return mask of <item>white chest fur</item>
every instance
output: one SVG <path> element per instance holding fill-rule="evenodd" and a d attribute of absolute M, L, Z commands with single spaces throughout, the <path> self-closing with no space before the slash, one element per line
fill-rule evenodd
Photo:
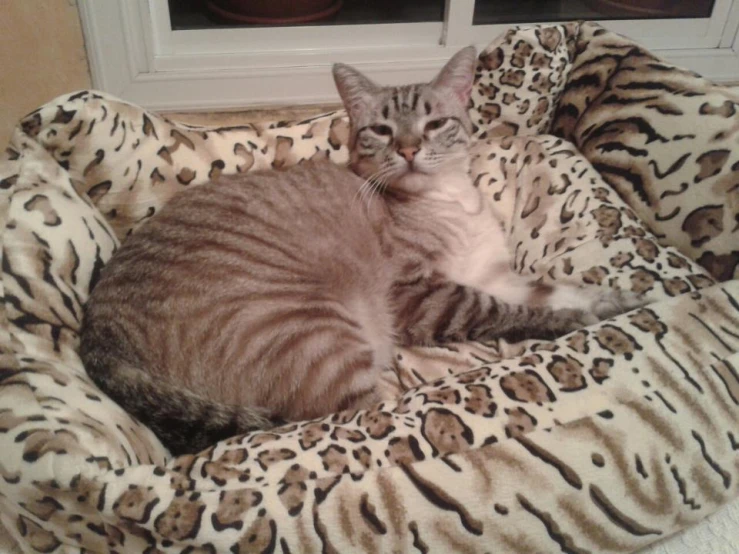
<path fill-rule="evenodd" d="M 437 269 L 452 281 L 483 290 L 487 289 L 487 284 L 498 279 L 511 271 L 506 240 L 502 227 L 478 189 L 474 187 L 468 177 L 457 174 L 446 176 L 443 186 L 436 188 L 426 196 L 435 205 L 435 215 L 441 225 L 448 228 L 453 236 L 448 254 L 438 264 Z"/>

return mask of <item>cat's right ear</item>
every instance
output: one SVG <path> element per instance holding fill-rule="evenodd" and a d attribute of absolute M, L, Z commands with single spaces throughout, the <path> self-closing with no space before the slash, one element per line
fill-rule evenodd
<path fill-rule="evenodd" d="M 459 51 L 450 59 L 431 83 L 433 87 L 449 91 L 460 101 L 463 107 L 466 107 L 469 101 L 473 85 L 477 61 L 477 53 L 474 46 L 469 46 Z"/>
<path fill-rule="evenodd" d="M 368 108 L 379 89 L 377 85 L 353 67 L 345 64 L 338 63 L 333 65 L 333 75 L 337 89 L 341 97 L 343 103 L 351 119 L 356 119 L 359 113 L 366 110 Z"/>

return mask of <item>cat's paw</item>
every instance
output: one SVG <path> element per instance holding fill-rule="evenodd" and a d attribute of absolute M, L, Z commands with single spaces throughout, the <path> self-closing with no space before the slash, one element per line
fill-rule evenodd
<path fill-rule="evenodd" d="M 555 311 L 552 323 L 555 328 L 562 334 L 572 332 L 599 322 L 600 318 L 595 315 L 591 312 L 585 310 L 575 309 L 566 309 L 560 309 Z"/>
<path fill-rule="evenodd" d="M 615 289 L 605 289 L 599 291 L 593 298 L 589 311 L 590 314 L 599 320 L 604 320 L 627 312 L 645 305 L 649 302 L 644 295 L 635 293 L 630 291 Z"/>

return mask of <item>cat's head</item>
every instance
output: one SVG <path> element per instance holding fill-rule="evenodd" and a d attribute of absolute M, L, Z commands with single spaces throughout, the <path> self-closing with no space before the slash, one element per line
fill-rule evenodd
<path fill-rule="evenodd" d="M 399 189 L 416 190 L 424 186 L 427 176 L 457 171 L 466 171 L 469 163 L 468 148 L 471 132 L 471 124 L 467 111 L 476 65 L 476 52 L 474 47 L 467 47 L 455 54 L 430 83 L 393 87 L 380 87 L 351 66 L 337 63 L 333 69 L 334 78 L 351 122 L 350 152 L 352 169 L 359 175 Z"/>

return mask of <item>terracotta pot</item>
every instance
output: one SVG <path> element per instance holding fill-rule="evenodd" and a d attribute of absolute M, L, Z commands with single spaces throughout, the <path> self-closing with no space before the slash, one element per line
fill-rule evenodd
<path fill-rule="evenodd" d="M 602 14 L 616 17 L 625 15 L 628 16 L 640 15 L 649 16 L 666 16 L 675 15 L 674 13 L 679 6 L 680 0 L 587 0 L 587 3 Z"/>
<path fill-rule="evenodd" d="M 303 23 L 323 19 L 329 17 L 338 11 L 342 4 L 342 0 L 208 0 L 207 5 L 209 10 L 217 16 L 232 22 L 255 24 L 290 24 Z"/>

